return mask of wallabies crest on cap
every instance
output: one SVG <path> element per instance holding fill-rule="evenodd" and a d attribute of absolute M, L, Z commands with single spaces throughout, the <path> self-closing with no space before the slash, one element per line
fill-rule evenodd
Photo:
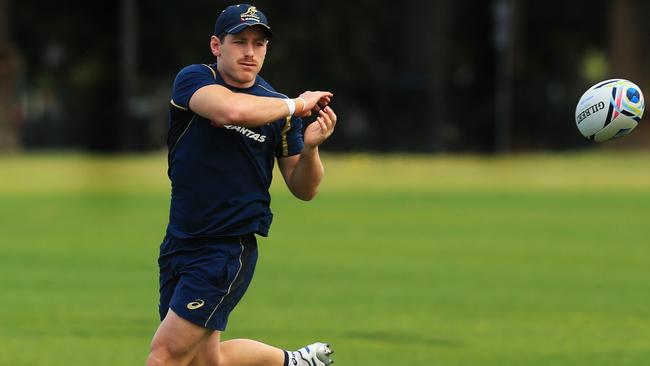
<path fill-rule="evenodd" d="M 260 18 L 257 14 L 257 10 L 255 6 L 250 6 L 247 10 L 246 12 L 240 14 L 240 17 L 242 21 L 253 20 L 258 21 L 261 19 Z"/>

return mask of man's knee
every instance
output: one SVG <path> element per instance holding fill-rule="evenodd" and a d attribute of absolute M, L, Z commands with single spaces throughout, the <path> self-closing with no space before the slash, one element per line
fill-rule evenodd
<path fill-rule="evenodd" d="M 166 317 L 161 324 L 155 335 L 151 345 L 151 350 L 147 362 L 147 366 L 160 365 L 187 365 L 194 356 L 200 347 L 209 337 L 211 331 L 193 324 L 186 320 L 181 318 L 170 309 Z"/>
<path fill-rule="evenodd" d="M 184 359 L 188 358 L 192 348 L 179 347 L 172 344 L 166 344 L 165 342 L 155 341 L 152 345 L 147 361 L 147 366 L 151 366 L 176 365 Z"/>
<path fill-rule="evenodd" d="M 169 342 L 170 338 L 165 338 L 163 339 L 155 339 L 152 345 L 147 361 L 147 366 L 157 366 L 168 365 L 187 364 L 196 352 L 196 344 L 192 343 L 176 342 Z"/>
<path fill-rule="evenodd" d="M 171 359 L 167 353 L 167 355 L 161 350 L 154 350 L 153 347 L 150 352 L 146 362 L 146 366 L 162 366 L 168 364 L 169 364 L 170 359 Z"/>

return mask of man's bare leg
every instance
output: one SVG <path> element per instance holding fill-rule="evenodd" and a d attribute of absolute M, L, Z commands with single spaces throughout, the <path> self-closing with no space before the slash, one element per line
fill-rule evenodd
<path fill-rule="evenodd" d="M 151 351 L 147 360 L 147 366 L 283 366 L 286 360 L 289 366 L 327 366 L 333 362 L 328 356 L 333 353 L 325 343 L 315 343 L 292 352 L 286 352 L 282 349 L 249 339 L 236 339 L 220 342 L 220 332 L 200 327 L 180 317 L 170 309 L 154 336 L 151 347 Z"/>
<path fill-rule="evenodd" d="M 178 316 L 173 310 L 169 309 L 165 318 L 161 323 L 153 338 L 150 353 L 147 359 L 146 366 L 184 366 L 189 365 L 191 361 L 196 355 L 201 347 L 210 337 L 213 331 L 196 325 Z"/>
<path fill-rule="evenodd" d="M 220 342 L 220 332 L 214 332 L 205 343 L 202 343 L 200 348 L 190 366 L 284 366 L 286 361 L 287 366 L 327 366 L 334 362 L 329 357 L 333 353 L 327 344 L 315 343 L 295 351 L 287 352 L 279 348 L 262 343 L 258 341 L 247 339 L 236 339 Z"/>
<path fill-rule="evenodd" d="M 210 336 L 206 342 L 201 344 L 200 348 L 190 365 L 197 366 L 283 366 L 285 358 L 285 354 L 284 350 L 254 340 L 244 339 L 237 339 L 220 342 L 220 332 L 215 331 Z"/>

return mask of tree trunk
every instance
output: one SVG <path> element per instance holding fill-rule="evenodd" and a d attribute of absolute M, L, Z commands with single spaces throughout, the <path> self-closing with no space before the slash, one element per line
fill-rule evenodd
<path fill-rule="evenodd" d="M 647 71 L 647 66 L 650 62 L 650 46 L 647 41 L 647 35 L 650 28 L 645 17 L 650 9 L 647 1 L 641 0 L 619 0 L 614 2 L 612 10 L 610 45 L 611 61 L 610 70 L 612 78 L 620 78 L 627 79 L 638 85 L 644 93 L 645 98 L 650 97 L 650 75 Z M 638 148 L 643 147 L 649 147 L 650 137 L 650 128 L 642 125 L 648 122 L 648 116 L 642 119 L 641 124 L 636 130 L 615 145 Z"/>
<path fill-rule="evenodd" d="M 19 149 L 19 105 L 17 101 L 17 93 L 16 88 L 19 60 L 16 49 L 13 46 L 9 38 L 9 0 L 0 0 L 0 151 L 7 151 Z"/>

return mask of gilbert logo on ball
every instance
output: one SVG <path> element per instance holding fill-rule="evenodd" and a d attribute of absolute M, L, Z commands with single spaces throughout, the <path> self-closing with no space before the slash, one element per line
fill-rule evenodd
<path fill-rule="evenodd" d="M 612 79 L 597 83 L 586 91 L 579 100 L 575 113 L 575 119 L 578 129 L 582 135 L 591 140 L 600 142 L 623 137 L 630 133 L 638 124 L 643 114 L 645 106 L 643 94 L 638 86 L 628 80 L 620 79 Z"/>

